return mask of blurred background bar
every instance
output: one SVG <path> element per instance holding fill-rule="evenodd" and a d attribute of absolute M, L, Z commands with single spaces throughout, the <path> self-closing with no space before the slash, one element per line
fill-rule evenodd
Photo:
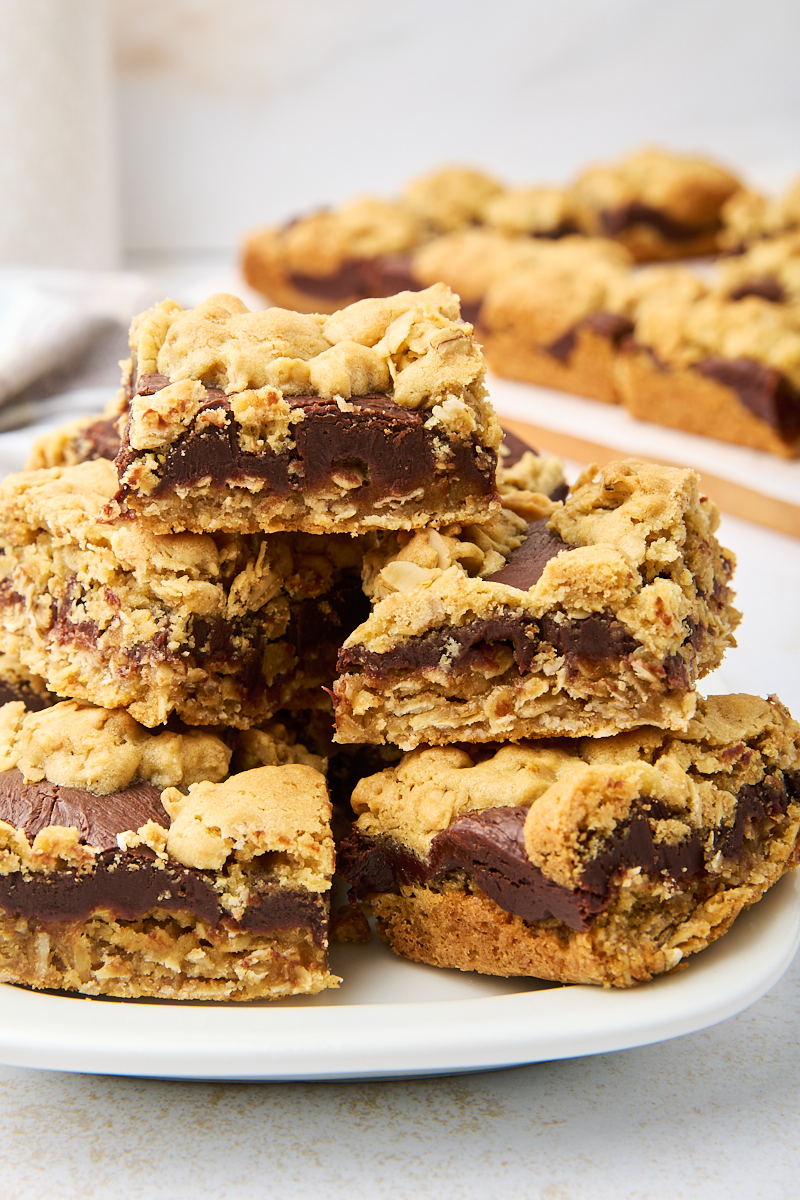
<path fill-rule="evenodd" d="M 782 188 L 798 168 L 800 77 L 796 62 L 800 33 L 800 7 L 795 0 L 561 0 L 496 0 L 492 3 L 418 0 L 187 0 L 111 0 L 120 88 L 120 143 L 125 244 L 133 252 L 231 248 L 247 229 L 367 192 L 392 196 L 412 176 L 449 162 L 473 163 L 510 184 L 563 183 L 592 160 L 615 158 L 641 144 L 657 142 L 727 162 L 759 187 Z"/>

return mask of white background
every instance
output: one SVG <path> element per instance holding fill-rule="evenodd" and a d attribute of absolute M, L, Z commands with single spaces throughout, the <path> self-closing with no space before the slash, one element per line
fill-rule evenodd
<path fill-rule="evenodd" d="M 478 163 L 509 182 L 565 181 L 588 160 L 616 155 L 654 139 L 683 149 L 711 152 L 768 185 L 800 172 L 800 6 L 796 0 L 402 0 L 111 0 L 113 39 L 120 80 L 120 148 L 125 245 L 134 249 L 233 247 L 245 229 L 364 191 L 392 194 L 413 174 L 451 160 Z"/>

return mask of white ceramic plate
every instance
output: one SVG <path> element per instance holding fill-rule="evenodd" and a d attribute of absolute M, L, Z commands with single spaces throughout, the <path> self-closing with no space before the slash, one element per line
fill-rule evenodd
<path fill-rule="evenodd" d="M 0 1063 L 53 1070 L 186 1079 L 281 1080 L 380 1078 L 454 1073 L 498 1068 L 635 1047 L 693 1032 L 732 1016 L 762 996 L 787 969 L 800 942 L 800 882 L 794 875 L 785 877 L 759 904 L 739 918 L 729 934 L 690 961 L 686 969 L 627 992 L 492 979 L 401 962 L 383 945 L 335 947 L 333 969 L 347 980 L 338 991 L 271 1004 L 180 1004 L 163 1002 L 81 999 L 0 985 Z"/>

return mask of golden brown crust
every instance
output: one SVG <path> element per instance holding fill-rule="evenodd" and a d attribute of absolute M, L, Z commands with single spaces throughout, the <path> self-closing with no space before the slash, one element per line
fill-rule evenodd
<path fill-rule="evenodd" d="M 121 921 L 112 913 L 98 909 L 86 922 L 63 922 L 45 929 L 33 922 L 0 915 L 0 980 L 39 989 L 58 989 L 88 995 L 108 995 L 124 999 L 146 997 L 186 1001 L 235 1001 L 277 999 L 296 994 L 315 994 L 342 981 L 328 970 L 326 948 L 317 946 L 301 930 L 262 935 L 220 927 L 213 931 L 191 913 L 156 910 L 140 921 Z"/>
<path fill-rule="evenodd" d="M 384 895 L 373 902 L 380 935 L 400 955 L 426 964 L 505 977 L 531 977 L 555 982 L 630 987 L 676 968 L 686 956 L 705 948 L 727 932 L 738 914 L 762 896 L 785 870 L 782 863 L 765 872 L 764 878 L 748 886 L 720 892 L 689 912 L 682 904 L 668 902 L 654 906 L 645 927 L 632 939 L 628 931 L 619 939 L 613 918 L 601 919 L 590 931 L 576 932 L 556 923 L 535 927 L 504 911 L 479 891 L 466 895 L 458 890 L 438 892 L 420 888 L 406 888 L 401 895 Z"/>
<path fill-rule="evenodd" d="M 585 325 L 577 327 L 567 360 L 562 362 L 543 347 L 525 342 L 517 331 L 505 330 L 483 333 L 484 352 L 489 368 L 501 376 L 588 397 L 609 404 L 619 404 L 615 374 L 617 348 L 614 340 Z"/>
<path fill-rule="evenodd" d="M 800 437 L 787 441 L 772 427 L 744 405 L 734 389 L 701 374 L 691 366 L 670 368 L 655 361 L 650 351 L 634 346 L 627 346 L 618 356 L 615 365 L 616 386 L 620 400 L 630 413 L 639 419 L 792 458 L 800 454 Z"/>

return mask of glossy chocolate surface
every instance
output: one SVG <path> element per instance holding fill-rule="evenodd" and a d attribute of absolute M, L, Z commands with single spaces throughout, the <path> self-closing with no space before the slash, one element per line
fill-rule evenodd
<path fill-rule="evenodd" d="M 526 591 L 537 582 L 548 562 L 562 552 L 571 549 L 558 535 L 547 528 L 547 519 L 528 523 L 527 535 L 524 541 L 513 551 L 506 564 L 498 571 L 487 578 L 487 582 L 495 582 Z"/>
<path fill-rule="evenodd" d="M 22 773 L 17 768 L 0 773 L 0 820 L 24 831 L 30 843 L 42 829 L 52 826 L 76 827 L 82 842 L 99 850 L 117 849 L 117 835 L 128 830 L 135 830 L 151 820 L 168 829 L 169 819 L 160 801 L 160 791 L 148 783 L 138 783 L 123 791 L 101 796 L 82 789 L 64 787 L 46 781 L 25 783 Z"/>

